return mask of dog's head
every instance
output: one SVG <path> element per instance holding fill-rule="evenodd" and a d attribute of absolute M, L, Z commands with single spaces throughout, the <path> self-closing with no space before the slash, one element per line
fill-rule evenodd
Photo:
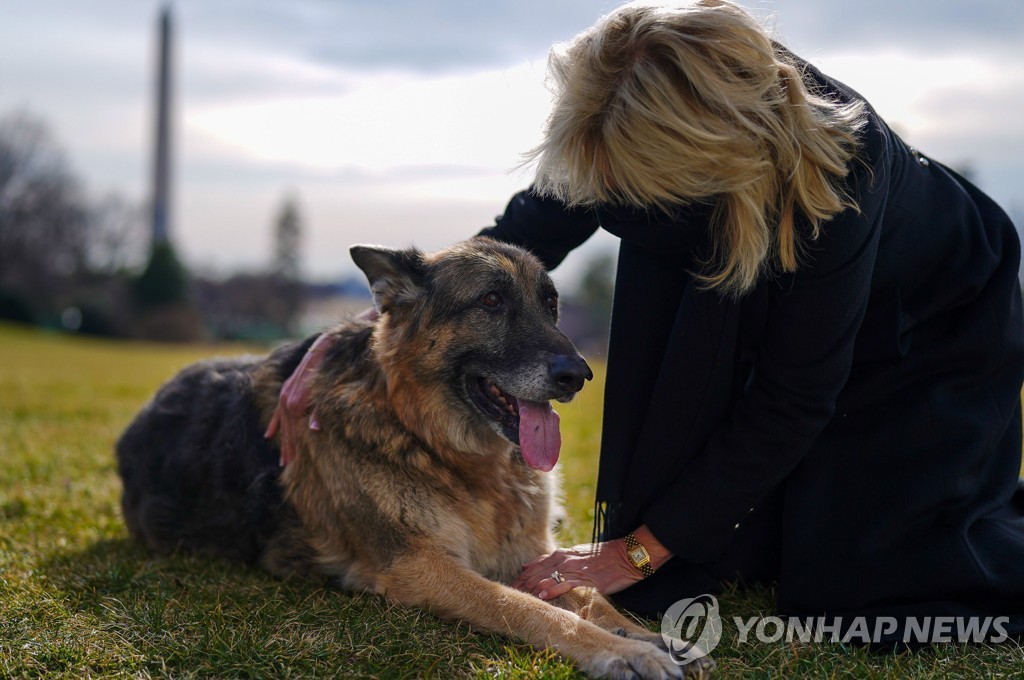
<path fill-rule="evenodd" d="M 435 445 L 439 438 L 459 448 L 492 450 L 496 437 L 520 446 L 524 461 L 536 469 L 550 470 L 556 462 L 560 445 L 558 419 L 549 400 L 570 401 L 593 373 L 567 337 L 557 329 L 558 293 L 540 262 L 523 249 L 479 236 L 428 256 L 414 249 L 395 250 L 373 246 L 352 246 L 352 258 L 368 278 L 381 317 L 375 330 L 374 348 L 389 380 L 389 396 L 406 425 Z"/>

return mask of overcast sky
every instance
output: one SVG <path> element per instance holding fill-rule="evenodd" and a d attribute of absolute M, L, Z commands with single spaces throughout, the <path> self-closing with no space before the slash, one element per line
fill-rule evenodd
<path fill-rule="evenodd" d="M 529 175 L 515 169 L 521 154 L 538 141 L 550 98 L 544 86 L 546 53 L 553 42 L 569 39 L 618 3 L 601 0 L 176 0 L 173 4 L 175 34 L 176 124 L 172 237 L 191 266 L 222 272 L 264 266 L 270 259 L 272 217 L 286 194 L 296 194 L 307 225 L 302 259 L 308 274 L 321 280 L 352 271 L 346 248 L 356 241 L 435 248 L 470 235 L 493 220 L 513 192 L 529 183 Z M 971 169 L 977 182 L 1021 222 L 1024 208 L 1024 0 L 752 0 L 745 4 L 791 49 L 861 92 L 909 142 L 940 161 Z M 115 192 L 139 204 L 148 201 L 157 0 L 1 0 L 0 25 L 0 114 L 24 109 L 45 119 L 92 196 Z M 585 254 L 569 260 L 565 278 Z M 612 246 L 607 236 L 589 249 Z"/>

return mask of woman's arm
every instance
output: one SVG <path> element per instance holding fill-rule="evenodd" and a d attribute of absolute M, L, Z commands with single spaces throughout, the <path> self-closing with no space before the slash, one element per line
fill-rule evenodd
<path fill-rule="evenodd" d="M 507 205 L 504 213 L 496 218 L 494 226 L 483 229 L 479 234 L 524 247 L 539 257 L 549 271 L 557 267 L 569 252 L 583 243 L 597 230 L 598 224 L 596 213 L 591 208 L 569 208 L 556 199 L 540 197 L 529 188 L 514 195 Z"/>

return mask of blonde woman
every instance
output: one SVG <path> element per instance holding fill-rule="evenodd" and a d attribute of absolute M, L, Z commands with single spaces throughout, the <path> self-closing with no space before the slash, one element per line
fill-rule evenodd
<path fill-rule="evenodd" d="M 681 9 L 627 4 L 552 53 L 549 65 L 556 96 L 543 143 L 531 153 L 538 169 L 534 188 L 515 196 L 495 225 L 482 233 L 529 247 L 552 268 L 600 227 L 621 238 L 609 350 L 595 543 L 545 555 L 526 567 L 516 585 L 547 599 L 579 586 L 593 586 L 637 612 L 655 615 L 682 598 L 716 591 L 724 580 L 776 582 L 781 613 L 820 616 L 1010 616 L 1012 630 L 1024 623 L 1024 495 L 1018 492 L 1024 340 L 1018 280 L 1019 241 L 1012 223 L 992 201 L 950 169 L 906 146 L 857 93 L 786 51 L 738 6 L 719 0 L 703 0 Z"/>

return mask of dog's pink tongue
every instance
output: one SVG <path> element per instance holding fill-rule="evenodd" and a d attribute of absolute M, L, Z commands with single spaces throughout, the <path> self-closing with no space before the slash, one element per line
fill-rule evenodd
<path fill-rule="evenodd" d="M 561 441 L 559 425 L 559 416 L 547 402 L 539 403 L 519 400 L 518 405 L 520 422 L 519 427 L 519 440 L 522 456 L 530 467 L 546 472 L 553 468 L 558 459 Z"/>

